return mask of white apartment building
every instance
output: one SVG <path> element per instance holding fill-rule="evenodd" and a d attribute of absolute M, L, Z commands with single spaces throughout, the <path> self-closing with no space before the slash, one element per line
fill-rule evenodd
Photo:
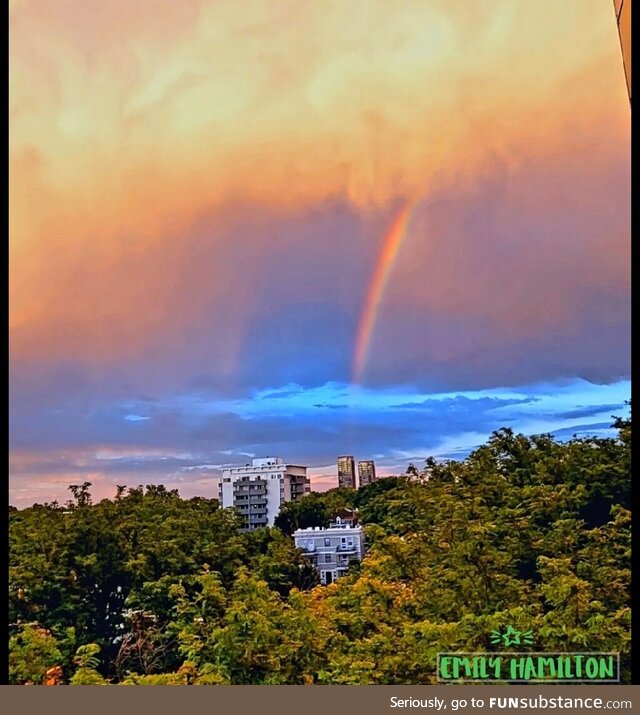
<path fill-rule="evenodd" d="M 218 489 L 220 508 L 236 507 L 245 520 L 244 530 L 250 530 L 261 527 L 273 525 L 282 503 L 298 499 L 310 492 L 310 482 L 305 467 L 297 465 L 287 465 L 281 458 L 273 457 L 252 459 L 252 464 L 224 469 Z"/>
<path fill-rule="evenodd" d="M 364 536 L 362 526 L 353 526 L 339 517 L 328 528 L 313 527 L 295 530 L 293 536 L 296 547 L 302 550 L 306 557 L 310 559 L 319 574 L 321 583 L 326 585 L 333 582 L 346 573 L 349 567 L 349 562 L 353 559 L 362 560 L 365 553 Z"/>

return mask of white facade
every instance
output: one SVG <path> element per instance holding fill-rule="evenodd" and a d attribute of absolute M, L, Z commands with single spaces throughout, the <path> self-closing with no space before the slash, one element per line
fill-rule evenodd
<path fill-rule="evenodd" d="M 281 458 L 268 457 L 259 459 L 253 459 L 251 464 L 243 466 L 224 469 L 219 488 L 219 499 L 221 508 L 236 507 L 245 519 L 245 529 L 250 530 L 265 526 L 272 526 L 282 503 L 298 499 L 310 492 L 310 481 L 306 473 L 306 467 L 295 465 L 286 465 Z"/>
<path fill-rule="evenodd" d="M 349 567 L 349 562 L 354 559 L 361 561 L 365 553 L 364 536 L 362 527 L 349 524 L 337 518 L 335 523 L 331 524 L 329 528 L 317 527 L 296 530 L 293 534 L 295 545 L 311 560 L 319 574 L 321 583 L 326 584 L 331 583 L 346 573 Z"/>

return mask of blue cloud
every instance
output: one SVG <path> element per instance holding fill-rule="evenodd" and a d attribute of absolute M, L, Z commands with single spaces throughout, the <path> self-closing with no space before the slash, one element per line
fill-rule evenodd
<path fill-rule="evenodd" d="M 44 475 L 80 475 L 96 472 L 129 482 L 166 481 L 184 484 L 218 475 L 222 464 L 245 463 L 248 455 L 276 454 L 317 469 L 334 464 L 337 454 L 350 453 L 361 459 L 375 457 L 381 468 L 404 473 L 408 462 L 419 462 L 429 456 L 462 458 L 505 424 L 527 434 L 551 433 L 564 440 L 575 434 L 612 435 L 610 422 L 588 420 L 589 416 L 609 412 L 626 415 L 628 409 L 624 404 L 631 390 L 628 380 L 604 386 L 577 380 L 490 390 L 427 394 L 410 388 L 373 389 L 332 382 L 313 389 L 294 384 L 257 392 L 245 399 L 227 398 L 203 392 L 155 395 L 151 406 L 148 400 L 129 400 L 123 421 L 121 401 L 93 406 L 71 401 L 58 406 L 46 405 L 38 411 L 30 409 L 27 416 L 15 409 L 12 414 L 12 484 Z M 130 417 L 140 417 L 143 406 L 152 419 L 134 420 L 141 428 L 132 433 Z M 31 455 L 24 465 L 19 458 L 21 454 Z M 20 423 L 30 425 L 30 431 L 20 429 Z M 56 431 L 50 430 L 55 415 Z"/>

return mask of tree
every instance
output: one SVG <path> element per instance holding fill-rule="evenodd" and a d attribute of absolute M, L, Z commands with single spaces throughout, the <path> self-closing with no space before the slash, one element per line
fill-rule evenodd
<path fill-rule="evenodd" d="M 100 661 L 98 655 L 100 651 L 100 646 L 94 643 L 79 647 L 74 660 L 77 669 L 70 680 L 70 685 L 107 685 L 108 681 L 103 678 L 97 670 Z"/>
<path fill-rule="evenodd" d="M 67 488 L 72 492 L 77 507 L 89 506 L 91 503 L 91 495 L 89 489 L 91 486 L 91 482 L 85 482 L 80 485 L 71 485 Z"/>
<path fill-rule="evenodd" d="M 59 667 L 62 657 L 56 640 L 49 630 L 36 623 L 21 625 L 18 632 L 10 637 L 9 644 L 9 679 L 11 684 L 27 684 L 40 685 L 45 683 L 45 678 L 48 671 L 53 668 Z"/>
<path fill-rule="evenodd" d="M 353 508 L 356 498 L 357 490 L 346 487 L 340 487 L 323 493 L 313 492 L 295 501 L 288 502 L 282 505 L 279 513 L 274 522 L 275 526 L 290 535 L 297 529 L 302 529 L 317 526 L 326 527 L 337 515 L 342 508 Z"/>
<path fill-rule="evenodd" d="M 631 568 L 630 455 L 631 419 L 616 419 L 617 438 L 575 438 L 561 444 L 548 435 L 523 436 L 502 429 L 462 461 L 427 460 L 423 476 L 384 478 L 357 490 L 337 489 L 285 505 L 276 527 L 239 533 L 240 521 L 232 510 L 221 510 L 216 500 L 180 498 L 179 493 L 157 486 L 118 489 L 114 499 L 91 503 L 87 483 L 76 486 L 73 509 L 42 503 L 9 513 L 10 565 L 11 683 L 133 684 L 434 683 L 438 651 L 495 651 L 490 634 L 510 626 L 533 633 L 538 650 L 596 650 L 621 652 L 623 683 L 630 680 L 630 580 Z M 289 532 L 300 526 L 325 525 L 344 507 L 358 508 L 369 548 L 364 560 L 330 586 L 318 586 L 316 572 L 294 545 Z"/>

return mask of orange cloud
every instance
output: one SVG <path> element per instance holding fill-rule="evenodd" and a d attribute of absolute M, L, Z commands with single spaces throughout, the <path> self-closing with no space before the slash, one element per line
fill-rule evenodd
<path fill-rule="evenodd" d="M 178 320 L 185 290 L 193 290 L 194 279 L 206 282 L 208 296 L 240 326 L 252 297 L 249 289 L 236 290 L 230 302 L 222 255 L 234 214 L 253 204 L 284 215 L 334 196 L 346 197 L 359 211 L 379 210 L 401 195 L 428 197 L 452 182 L 468 191 L 483 175 L 487 161 L 496 156 L 509 167 L 567 156 L 596 137 L 595 155 L 626 152 L 629 132 L 628 107 L 613 10 L 600 0 L 524 3 L 502 0 L 463 6 L 450 2 L 362 3 L 218 2 L 23 0 L 11 4 L 10 173 L 12 351 L 15 357 L 46 354 L 132 357 L 155 349 L 154 339 Z M 201 220 L 210 227 L 208 272 L 193 274 L 193 258 L 185 257 L 183 238 Z M 231 326 L 220 342 L 236 346 L 242 339 Z M 236 352 L 231 347 L 221 369 L 232 372 Z M 247 256 L 247 271 L 257 270 L 260 258 Z M 516 197 L 527 211 L 525 193 Z"/>

